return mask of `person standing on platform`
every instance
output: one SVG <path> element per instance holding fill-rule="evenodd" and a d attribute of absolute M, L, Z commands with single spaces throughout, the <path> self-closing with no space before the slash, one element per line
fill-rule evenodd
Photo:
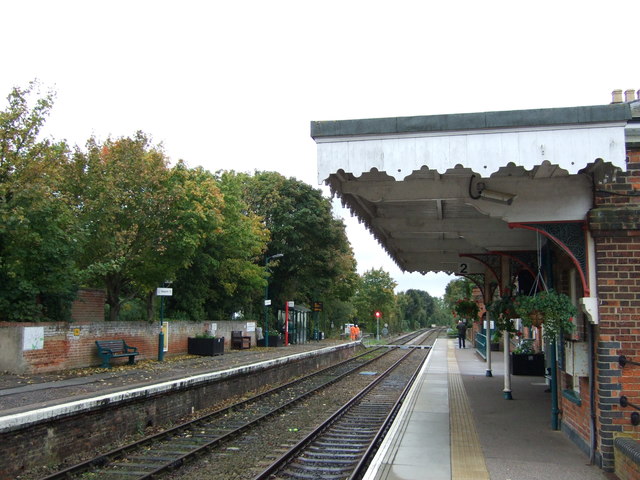
<path fill-rule="evenodd" d="M 467 326 L 465 322 L 461 319 L 456 326 L 458 333 L 458 338 L 459 348 L 466 348 L 465 339 L 466 341 L 466 334 Z"/>

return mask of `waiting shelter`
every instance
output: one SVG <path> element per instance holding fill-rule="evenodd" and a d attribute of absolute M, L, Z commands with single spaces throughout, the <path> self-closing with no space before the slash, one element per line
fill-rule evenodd
<path fill-rule="evenodd" d="M 618 435 L 640 439 L 640 428 L 631 422 L 632 407 L 619 405 L 622 395 L 632 404 L 640 405 L 640 394 L 633 386 L 634 366 L 619 366 L 619 355 L 637 357 L 639 345 L 635 340 L 640 324 L 640 102 L 633 91 L 615 91 L 612 104 L 580 107 L 311 122 L 311 135 L 317 145 L 318 181 L 327 184 L 354 216 L 361 221 L 401 269 L 408 272 L 448 272 L 468 277 L 479 287 L 485 305 L 508 291 L 512 286 L 529 287 L 542 277 L 547 287 L 568 295 L 578 310 L 575 332 L 543 345 L 549 361 L 553 402 L 549 428 L 562 430 L 594 461 L 606 471 L 614 470 L 614 444 Z M 511 398 L 510 374 L 506 371 L 503 391 L 496 391 L 496 401 Z M 509 343 L 505 343 L 505 364 L 508 370 Z M 489 354 L 486 375 L 492 374 Z"/>

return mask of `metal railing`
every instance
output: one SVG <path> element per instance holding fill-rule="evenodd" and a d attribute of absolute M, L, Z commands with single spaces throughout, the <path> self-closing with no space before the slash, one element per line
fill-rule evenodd
<path fill-rule="evenodd" d="M 477 332 L 475 338 L 475 347 L 479 355 L 486 359 L 486 334 L 482 333 Z"/>

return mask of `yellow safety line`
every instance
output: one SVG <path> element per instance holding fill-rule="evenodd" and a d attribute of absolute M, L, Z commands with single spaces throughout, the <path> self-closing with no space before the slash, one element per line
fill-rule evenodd
<path fill-rule="evenodd" d="M 486 480 L 490 479 L 473 417 L 459 370 L 454 349 L 451 342 L 448 346 L 448 370 L 451 446 L 451 480 Z"/>

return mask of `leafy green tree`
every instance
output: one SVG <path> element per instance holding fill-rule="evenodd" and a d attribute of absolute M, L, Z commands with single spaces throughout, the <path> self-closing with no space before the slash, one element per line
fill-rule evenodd
<path fill-rule="evenodd" d="M 245 197 L 251 209 L 261 217 L 271 236 L 265 256 L 284 254 L 270 267 L 269 292 L 276 306 L 290 300 L 308 304 L 316 300 L 327 301 L 331 298 L 348 300 L 354 291 L 357 277 L 355 270 L 356 264 L 351 247 L 346 236 L 344 222 L 333 217 L 330 201 L 322 196 L 321 191 L 295 179 L 286 177 L 274 172 L 259 172 L 245 178 Z"/>
<path fill-rule="evenodd" d="M 76 272 L 74 260 L 77 244 L 77 231 L 75 221 L 65 197 L 59 188 L 63 167 L 68 160 L 68 149 L 65 143 L 38 138 L 42 127 L 53 105 L 54 95 L 50 92 L 31 101 L 39 85 L 33 81 L 26 89 L 14 88 L 7 98 L 8 104 L 6 110 L 0 112 L 0 286 L 0 320 L 20 321 L 65 320 L 69 318 L 70 306 L 76 291 Z"/>
<path fill-rule="evenodd" d="M 443 298 L 437 297 L 433 297 L 434 307 L 434 311 L 431 323 L 442 326 L 450 325 L 453 321 L 453 316 L 450 308 Z"/>
<path fill-rule="evenodd" d="M 444 299 L 451 309 L 458 300 L 467 298 L 467 299 L 471 298 L 473 289 L 473 283 L 466 278 L 462 277 L 450 281 L 445 288 L 445 292 Z"/>
<path fill-rule="evenodd" d="M 449 282 L 445 289 L 444 302 L 445 300 L 446 308 L 453 313 L 456 302 L 463 299 L 473 299 L 473 295 L 474 283 L 470 280 L 466 278 L 458 278 Z M 453 315 L 451 315 L 451 322 L 454 321 Z"/>
<path fill-rule="evenodd" d="M 103 144 L 92 138 L 88 141 L 86 152 L 76 150 L 69 174 L 69 189 L 73 193 L 78 217 L 84 231 L 83 251 L 80 262 L 86 280 L 106 287 L 110 320 L 116 320 L 123 303 L 135 297 L 146 299 L 150 305 L 154 289 L 166 280 L 172 280 L 179 269 L 190 264 L 194 254 L 207 235 L 214 231 L 220 221 L 221 195 L 213 179 L 203 178 L 200 171 L 191 171 L 181 163 L 170 169 L 165 155 L 160 146 L 153 146 L 145 134 L 139 132 L 132 138 L 107 139 Z"/>
<path fill-rule="evenodd" d="M 401 324 L 403 330 L 416 329 L 427 327 L 431 323 L 431 319 L 435 312 L 435 306 L 433 298 L 425 291 L 410 289 L 405 292 L 400 292 L 397 296 L 397 300 L 399 313 L 399 317 Z"/>
<path fill-rule="evenodd" d="M 252 308 L 264 290 L 264 272 L 260 264 L 261 257 L 266 248 L 269 237 L 268 231 L 258 216 L 251 212 L 243 198 L 244 174 L 239 175 L 231 171 L 219 172 L 215 175 L 201 170 L 197 174 L 202 177 L 208 177 L 217 183 L 224 200 L 221 210 L 222 217 L 219 228 L 208 234 L 197 250 L 190 265 L 178 271 L 174 285 L 174 295 L 169 301 L 169 314 L 175 316 L 184 316 L 193 320 L 228 318 L 234 312 L 254 313 Z"/>
<path fill-rule="evenodd" d="M 357 315 L 357 323 L 364 325 L 369 332 L 375 332 L 377 327 L 376 323 L 375 312 L 378 311 L 382 314 L 381 322 L 388 323 L 393 331 L 398 331 L 401 329 L 396 312 L 396 301 L 394 290 L 397 284 L 391 277 L 390 274 L 382 269 L 372 269 L 365 272 L 362 276 L 353 300 Z"/>

